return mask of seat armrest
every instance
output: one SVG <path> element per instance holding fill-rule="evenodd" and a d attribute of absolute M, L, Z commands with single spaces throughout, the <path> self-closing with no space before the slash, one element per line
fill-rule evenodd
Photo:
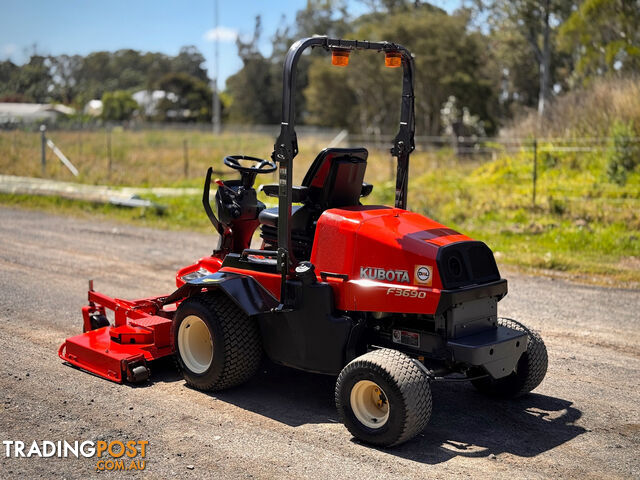
<path fill-rule="evenodd" d="M 258 190 L 264 192 L 265 195 L 269 197 L 276 197 L 278 196 L 279 186 L 278 184 L 265 184 L 260 186 Z"/>
<path fill-rule="evenodd" d="M 373 185 L 365 182 L 363 182 L 360 197 L 366 197 L 371 193 L 373 189 Z"/>
<path fill-rule="evenodd" d="M 308 197 L 309 187 L 303 186 L 292 186 L 292 203 L 302 203 L 306 201 Z M 260 186 L 259 190 L 263 192 L 270 197 L 278 197 L 279 191 L 279 184 L 266 184 Z"/>
<path fill-rule="evenodd" d="M 305 186 L 293 186 L 292 193 L 292 203 L 303 203 L 308 200 L 309 187 Z"/>

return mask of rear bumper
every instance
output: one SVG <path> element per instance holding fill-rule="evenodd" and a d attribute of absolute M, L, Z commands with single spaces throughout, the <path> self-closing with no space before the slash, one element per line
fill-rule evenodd
<path fill-rule="evenodd" d="M 526 351 L 527 341 L 527 333 L 502 326 L 497 327 L 474 334 L 447 341 L 446 345 L 453 358 L 454 362 L 467 364 L 471 366 L 484 367 L 491 376 L 496 379 L 507 376 L 514 371 L 521 356 Z"/>

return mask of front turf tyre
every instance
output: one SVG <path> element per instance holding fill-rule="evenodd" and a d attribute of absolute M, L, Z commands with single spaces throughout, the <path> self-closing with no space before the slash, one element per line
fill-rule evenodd
<path fill-rule="evenodd" d="M 530 392 L 540 384 L 546 375 L 548 364 L 548 357 L 546 347 L 540 335 L 517 321 L 505 318 L 498 318 L 498 324 L 516 330 L 522 331 L 528 334 L 527 349 L 519 360 L 515 372 L 508 376 L 497 380 L 488 377 L 472 380 L 472 384 L 481 392 L 493 396 L 503 398 L 514 398 Z"/>
<path fill-rule="evenodd" d="M 195 389 L 212 391 L 226 389 L 243 383 L 255 373 L 260 364 L 262 353 L 261 340 L 257 324 L 236 306 L 225 294 L 208 293 L 185 299 L 178 308 L 173 323 L 173 334 L 176 350 L 176 360 L 187 384 Z"/>
<path fill-rule="evenodd" d="M 387 447 L 398 445 L 412 438 L 423 430 L 431 417 L 432 403 L 431 389 L 428 378 L 410 357 L 398 351 L 390 349 L 378 349 L 358 357 L 345 366 L 337 379 L 335 397 L 339 417 L 351 434 L 358 439 L 373 445 Z"/>

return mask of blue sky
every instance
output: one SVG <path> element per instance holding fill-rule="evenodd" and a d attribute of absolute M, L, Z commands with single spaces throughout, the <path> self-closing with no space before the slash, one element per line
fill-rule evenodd
<path fill-rule="evenodd" d="M 25 63 L 35 46 L 39 54 L 86 54 L 93 51 L 129 48 L 146 51 L 156 51 L 174 55 L 185 45 L 195 45 L 210 62 L 213 58 L 214 0 L 127 0 L 46 0 L 1 0 L 0 21 L 0 60 L 10 59 L 17 64 Z M 306 0 L 270 1 L 266 0 L 238 1 L 219 0 L 219 18 L 220 60 L 219 85 L 224 88 L 224 80 L 240 68 L 234 41 L 236 35 L 252 35 L 255 15 L 261 15 L 263 28 L 261 48 L 265 54 L 269 53 L 271 36 L 280 24 L 284 15 L 288 23 L 295 21 L 295 12 L 306 5 Z M 437 5 L 450 11 L 459 5 L 460 0 L 431 0 Z M 348 7 L 353 15 L 365 11 L 364 3 L 351 0 Z"/>

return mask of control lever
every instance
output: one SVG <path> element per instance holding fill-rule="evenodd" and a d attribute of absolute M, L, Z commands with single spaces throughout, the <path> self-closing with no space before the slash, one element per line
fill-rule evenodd
<path fill-rule="evenodd" d="M 223 200 L 224 205 L 231 213 L 234 218 L 238 218 L 241 214 L 241 210 L 240 205 L 236 202 L 235 197 L 239 194 L 236 191 L 224 184 L 224 182 L 220 179 L 216 179 L 215 183 L 220 187 L 219 192 Z M 226 190 L 226 194 L 224 193 Z"/>
<path fill-rule="evenodd" d="M 223 188 L 231 192 L 231 194 L 235 195 L 235 191 L 226 185 L 222 180 L 218 178 L 218 179 L 215 180 L 215 182 L 218 186 Z"/>

